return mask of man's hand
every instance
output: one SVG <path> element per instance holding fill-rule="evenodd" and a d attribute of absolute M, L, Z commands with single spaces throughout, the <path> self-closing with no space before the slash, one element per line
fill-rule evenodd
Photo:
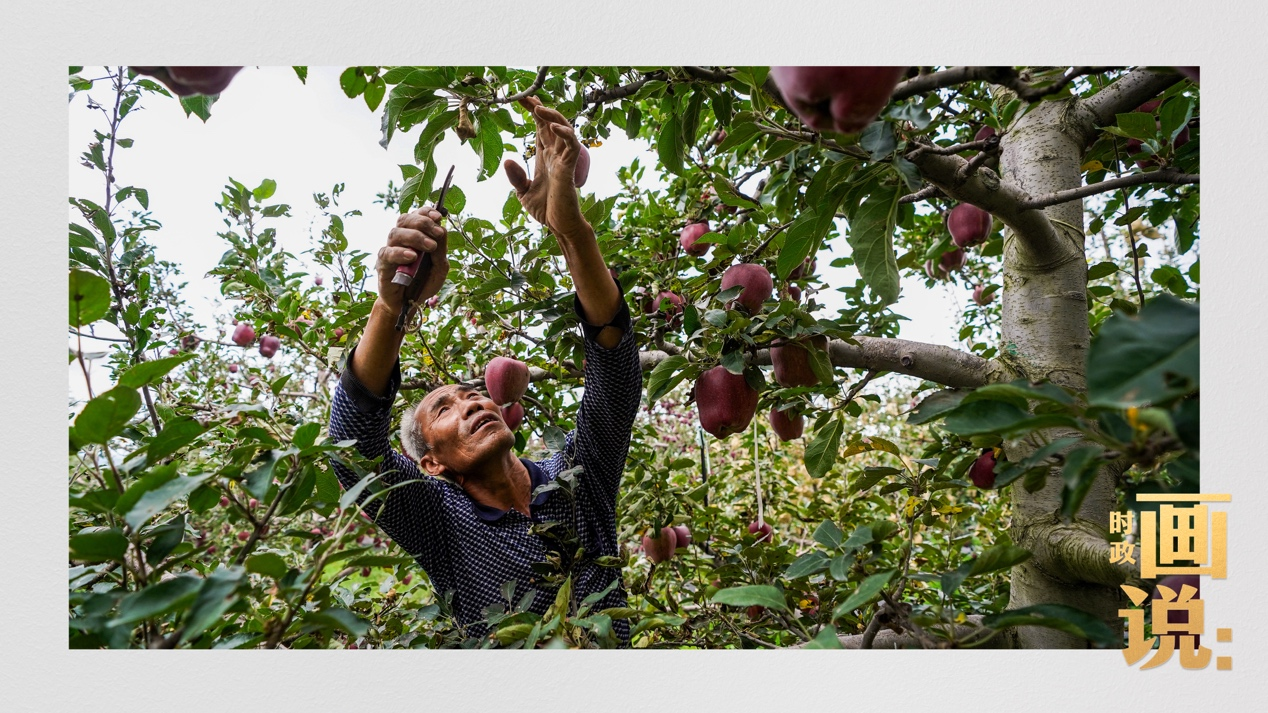
<path fill-rule="evenodd" d="M 447 232 L 442 223 L 442 215 L 432 208 L 425 208 L 399 216 L 396 227 L 389 232 L 387 245 L 380 249 L 377 260 L 378 284 L 378 300 L 393 314 L 397 314 L 402 308 L 406 294 L 414 301 L 424 300 L 438 293 L 446 278 L 449 267 L 447 259 Z M 421 252 L 431 253 L 430 267 L 424 262 L 408 288 L 392 283 L 397 267 L 413 263 Z"/>
<path fill-rule="evenodd" d="M 534 116 L 536 131 L 536 157 L 533 180 L 529 181 L 522 167 L 513 160 L 504 161 L 504 169 L 524 208 L 532 217 L 549 228 L 559 237 L 570 238 L 587 234 L 591 229 L 581 211 L 574 182 L 574 173 L 581 146 L 572 127 L 560 112 L 544 106 L 534 97 L 528 97 L 518 102 Z"/>

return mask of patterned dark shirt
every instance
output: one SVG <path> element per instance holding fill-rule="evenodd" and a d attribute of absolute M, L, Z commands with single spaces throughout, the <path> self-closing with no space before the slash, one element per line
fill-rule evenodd
<path fill-rule="evenodd" d="M 538 462 L 521 458 L 530 475 L 533 489 L 578 466 L 573 501 L 557 489 L 538 494 L 531 502 L 531 520 L 515 510 L 506 511 L 477 503 L 458 485 L 422 472 L 414 461 L 390 448 L 391 409 L 401 382 L 399 359 L 394 367 L 386 397 L 373 394 L 346 368 L 334 393 L 328 433 L 335 440 L 356 439 L 356 448 L 366 459 L 384 458 L 380 469 L 384 485 L 417 480 L 369 503 L 366 509 L 380 527 L 419 563 L 438 593 L 452 591 L 455 618 L 471 635 L 486 636 L 490 629 L 481 622 L 489 605 L 506 603 L 502 589 L 507 582 L 516 581 L 513 604 L 535 589 L 529 610 L 543 615 L 554 601 L 558 589 L 544 584 L 530 566 L 544 561 L 548 549 L 542 538 L 528 530 L 532 524 L 552 521 L 572 525 L 585 552 L 584 563 L 574 570 L 573 602 L 602 591 L 621 577 L 621 568 L 596 564 L 593 557 L 618 555 L 615 502 L 627 455 L 633 421 L 641 398 L 642 376 L 628 306 L 623 303 L 611 326 L 624 330 L 620 343 L 608 350 L 594 340 L 603 327 L 588 324 L 578 303 L 574 303 L 585 337 L 584 391 L 574 430 L 566 435 L 566 449 Z M 625 589 L 620 582 L 591 611 L 626 606 Z M 334 471 L 345 490 L 360 479 L 356 473 L 335 461 Z M 625 620 L 613 621 L 613 630 L 622 645 L 629 645 L 629 626 Z"/>

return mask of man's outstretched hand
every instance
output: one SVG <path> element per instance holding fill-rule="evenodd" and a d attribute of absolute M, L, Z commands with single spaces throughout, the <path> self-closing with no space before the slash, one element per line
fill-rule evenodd
<path fill-rule="evenodd" d="M 532 217 L 549 228 L 559 237 L 570 238 L 583 235 L 591 229 L 581 211 L 574 182 L 574 173 L 581 147 L 580 143 L 568 121 L 560 112 L 544 106 L 534 97 L 526 97 L 518 102 L 533 115 L 536 129 L 536 157 L 532 182 L 517 162 L 508 159 L 504 163 L 504 169 L 524 208 Z"/>
<path fill-rule="evenodd" d="M 433 208 L 423 208 L 398 217 L 396 226 L 390 230 L 387 243 L 379 252 L 376 266 L 379 286 L 378 298 L 393 314 L 401 311 L 407 294 L 412 301 L 425 300 L 439 292 L 447 276 L 449 265 L 447 258 L 447 232 L 442 223 L 442 215 Z M 408 289 L 391 282 L 398 267 L 413 263 L 421 252 L 431 253 L 431 266 L 421 266 Z"/>

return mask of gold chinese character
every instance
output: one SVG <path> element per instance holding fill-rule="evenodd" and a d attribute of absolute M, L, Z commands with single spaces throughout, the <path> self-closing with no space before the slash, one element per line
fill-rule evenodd
<path fill-rule="evenodd" d="M 1126 512 L 1110 512 L 1110 532 L 1126 534 L 1133 532 L 1135 525 L 1135 511 L 1128 511 Z"/>
<path fill-rule="evenodd" d="M 1227 513 L 1220 511 L 1209 512 L 1206 505 L 1177 506 L 1163 503 L 1157 513 L 1146 511 L 1141 513 L 1141 576 L 1146 579 L 1175 574 L 1209 575 L 1217 579 L 1225 579 L 1227 574 Z M 1196 502 L 1208 501 L 1229 502 L 1231 498 L 1227 495 L 1209 495 L 1156 494 L 1138 496 L 1138 501 L 1159 501 L 1166 500 Z M 1177 562 L 1192 562 L 1191 566 L 1174 564 Z"/>
<path fill-rule="evenodd" d="M 1134 553 L 1136 544 L 1128 542 L 1112 542 L 1111 547 L 1110 564 L 1116 564 L 1121 563 L 1136 564 Z"/>
<path fill-rule="evenodd" d="M 1144 611 L 1140 609 L 1119 610 L 1119 614 L 1128 620 L 1128 646 L 1123 652 L 1129 667 L 1143 659 L 1153 647 L 1155 642 L 1159 642 L 1158 651 L 1140 670 L 1152 669 L 1165 664 L 1176 650 L 1178 639 L 1181 666 L 1186 669 L 1203 669 L 1209 664 L 1212 653 L 1209 648 L 1198 646 L 1197 641 L 1204 628 L 1204 605 L 1201 599 L 1193 599 L 1198 590 L 1185 583 L 1179 594 L 1167 586 L 1160 585 L 1157 590 L 1161 596 L 1152 602 L 1153 633 L 1160 635 L 1145 639 L 1143 635 L 1144 623 Z M 1133 603 L 1138 606 L 1150 595 L 1140 589 L 1129 585 L 1121 585 Z M 1170 612 L 1183 612 L 1188 618 L 1184 621 L 1171 621 Z"/>

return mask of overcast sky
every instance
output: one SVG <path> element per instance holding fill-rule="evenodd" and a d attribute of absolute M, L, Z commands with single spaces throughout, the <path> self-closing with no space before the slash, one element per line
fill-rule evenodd
<path fill-rule="evenodd" d="M 275 220 L 281 245 L 297 255 L 310 248 L 310 227 L 324 225 L 311 195 L 329 192 L 337 182 L 345 185 L 340 211 L 359 209 L 364 213 L 345 222 L 350 248 L 375 254 L 395 221 L 394 216 L 372 201 L 391 181 L 402 184 L 399 164 L 412 164 L 412 149 L 421 127 L 395 136 L 387 151 L 379 146 L 381 110 L 371 113 L 361 98 L 349 99 L 337 85 L 342 67 L 311 68 L 305 85 L 290 67 L 248 67 L 238 74 L 213 107 L 209 122 L 185 116 L 176 100 L 147 95 L 143 110 L 130 114 L 122 124 L 121 137 L 135 139 L 134 147 L 115 151 L 117 187 L 132 185 L 148 189 L 151 214 L 164 228 L 147 236 L 160 258 L 180 265 L 188 285 L 184 293 L 199 322 L 210 325 L 218 312 L 219 281 L 205 277 L 228 247 L 215 233 L 226 229 L 215 205 L 229 176 L 252 188 L 268 177 L 278 182 L 272 201 L 290 204 L 292 217 Z M 971 295 L 961 288 L 946 286 L 926 289 L 920 280 L 903 280 L 901 298 L 893 310 L 913 320 L 902 325 L 902 338 L 955 346 L 960 311 Z M 477 184 L 478 160 L 473 150 L 448 132 L 434 154 L 439 167 L 455 164 L 454 182 L 467 195 L 465 213 L 497 220 L 510 187 L 503 173 Z M 615 171 L 638 155 L 646 170 L 644 184 L 650 188 L 657 185 L 655 152 L 643 141 L 633 142 L 618 131 L 592 152 L 592 169 L 585 190 L 604 198 L 620 191 Z M 104 116 L 86 108 L 86 95 L 80 92 L 70 104 L 70 194 L 101 202 L 105 191 L 100 173 L 80 166 L 79 159 L 95 130 L 104 130 Z M 858 278 L 854 268 L 834 268 L 819 260 L 819 275 L 830 286 L 852 284 Z M 839 294 L 827 288 L 818 295 L 830 318 L 845 303 Z M 78 364 L 70 364 L 71 398 L 77 400 L 87 396 Z M 107 388 L 104 369 L 93 369 L 94 389 Z M 109 94 L 105 81 L 91 93 L 104 102 Z M 104 76 L 100 68 L 87 67 L 84 77 Z M 85 340 L 84 351 L 105 351 Z M 117 336 L 99 325 L 98 334 Z"/>

